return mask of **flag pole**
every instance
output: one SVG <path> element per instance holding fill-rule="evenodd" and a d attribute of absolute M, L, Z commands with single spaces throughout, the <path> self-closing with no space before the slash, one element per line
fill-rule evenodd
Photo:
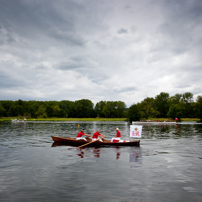
<path fill-rule="evenodd" d="M 130 132 L 131 129 L 129 125 L 129 141 L 131 141 Z"/>

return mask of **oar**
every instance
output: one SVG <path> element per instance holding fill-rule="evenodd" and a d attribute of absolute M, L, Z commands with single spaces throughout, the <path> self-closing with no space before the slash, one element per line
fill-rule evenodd
<path fill-rule="evenodd" d="M 105 138 L 103 137 L 98 139 L 97 139 L 93 141 L 80 146 L 77 148 L 80 148 L 87 145 L 97 141 L 103 139 L 101 138 Z"/>

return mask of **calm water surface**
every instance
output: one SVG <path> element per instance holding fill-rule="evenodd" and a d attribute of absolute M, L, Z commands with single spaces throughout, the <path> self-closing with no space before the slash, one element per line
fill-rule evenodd
<path fill-rule="evenodd" d="M 115 128 L 119 127 L 123 139 L 129 140 L 129 124 L 126 122 L 32 122 L 22 123 L 0 122 L 0 201 L 17 201 L 21 202 L 28 201 L 77 201 L 81 202 L 85 201 L 128 202 L 148 202 L 153 201 L 158 202 L 185 201 L 202 201 L 202 124 L 194 122 L 190 123 L 182 123 L 178 125 L 165 125 L 143 126 L 142 138 L 139 147 L 84 148 L 80 150 L 75 147 L 67 146 L 62 146 L 52 147 L 53 142 L 50 135 L 61 136 L 75 137 L 81 128 L 85 130 L 86 133 L 91 135 L 98 129 L 109 139 L 115 135 Z"/>

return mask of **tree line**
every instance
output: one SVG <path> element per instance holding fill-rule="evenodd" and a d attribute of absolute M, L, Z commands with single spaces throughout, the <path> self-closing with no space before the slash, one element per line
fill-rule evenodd
<path fill-rule="evenodd" d="M 108 118 L 127 118 L 131 121 L 137 121 L 143 119 L 148 119 L 149 117 L 156 118 L 165 118 L 165 117 L 174 119 L 177 117 L 178 119 L 182 118 L 200 118 L 202 121 L 202 96 L 198 96 L 196 101 L 193 100 L 193 94 L 189 92 L 182 94 L 176 94 L 173 96 L 169 96 L 169 93 L 162 92 L 154 98 L 147 97 L 142 101 L 127 108 L 125 103 L 121 101 L 101 101 L 94 105 L 91 100 L 85 99 L 78 100 L 74 101 L 65 100 L 59 101 L 24 101 L 20 99 L 16 101 L 6 100 L 0 100 L 0 116 L 5 117 L 16 117 L 23 116 L 31 118 L 46 118 L 50 117 L 71 118 L 93 118 L 97 117 Z"/>
<path fill-rule="evenodd" d="M 183 94 L 176 94 L 173 96 L 169 96 L 169 94 L 164 92 L 162 92 L 154 98 L 148 98 L 150 97 L 145 98 L 142 102 L 135 104 L 130 107 L 128 111 L 127 116 L 130 120 L 134 120 L 147 119 L 150 117 L 163 118 L 168 117 L 166 118 L 171 118 L 175 120 L 175 118 L 181 119 L 182 118 L 199 118 L 202 122 L 202 95 L 198 96 L 196 101 L 194 102 L 193 98 L 193 94 L 189 92 L 187 92 Z"/>
<path fill-rule="evenodd" d="M 126 106 L 124 102 L 120 101 L 104 101 L 98 102 L 95 106 L 91 101 L 87 99 L 83 99 L 74 101 L 65 100 L 61 101 L 24 101 L 20 99 L 18 101 L 2 100 L 0 102 L 0 116 L 5 117 L 15 117 L 24 116 L 32 118 L 46 118 L 50 117 L 71 118 L 92 118 L 96 117 L 115 118 L 124 118 L 125 116 Z"/>

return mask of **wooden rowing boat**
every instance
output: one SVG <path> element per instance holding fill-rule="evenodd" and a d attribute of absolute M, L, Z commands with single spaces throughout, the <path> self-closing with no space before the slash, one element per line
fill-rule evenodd
<path fill-rule="evenodd" d="M 89 137 L 87 140 L 88 141 L 82 140 L 76 140 L 76 138 L 62 137 L 51 136 L 54 142 L 55 143 L 51 146 L 66 145 L 79 146 L 84 144 L 89 143 L 92 141 Z M 103 139 L 103 142 L 99 141 L 96 141 L 88 145 L 89 146 L 93 147 L 106 146 L 139 146 L 140 144 L 140 140 L 129 141 L 123 142 L 112 142 L 109 140 L 107 140 Z"/>

